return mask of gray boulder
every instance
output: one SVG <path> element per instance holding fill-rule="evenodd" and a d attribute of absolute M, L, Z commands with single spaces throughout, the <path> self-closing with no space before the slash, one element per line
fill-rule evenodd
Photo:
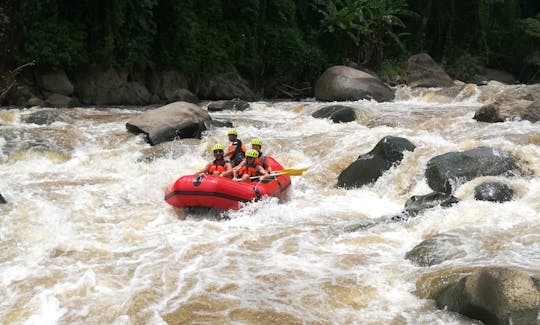
<path fill-rule="evenodd" d="M 208 111 L 215 111 L 230 110 L 243 111 L 250 108 L 250 104 L 247 102 L 241 99 L 237 98 L 230 100 L 225 100 L 217 101 L 213 102 L 208 105 Z"/>
<path fill-rule="evenodd" d="M 80 103 L 77 98 L 75 98 L 67 96 L 60 94 L 53 93 L 46 98 L 44 102 L 45 105 L 53 107 L 71 107 L 78 106 L 81 104 Z"/>
<path fill-rule="evenodd" d="M 435 62 L 427 53 L 421 53 L 412 56 L 408 59 L 407 70 L 407 84 L 411 87 L 448 87 L 453 86 L 453 81 L 440 65 Z"/>
<path fill-rule="evenodd" d="M 365 99 L 373 99 L 379 102 L 384 102 L 394 100 L 394 91 L 376 77 L 365 72 L 346 66 L 334 66 L 329 68 L 320 76 L 316 82 L 314 91 L 317 100 L 324 101 L 351 101 Z"/>
<path fill-rule="evenodd" d="M 22 118 L 25 123 L 31 123 L 39 125 L 47 125 L 58 121 L 61 122 L 68 122 L 69 118 L 64 114 L 56 110 L 52 109 L 44 109 L 32 113 Z"/>
<path fill-rule="evenodd" d="M 442 234 L 438 234 L 423 241 L 406 253 L 405 257 L 414 264 L 419 266 L 426 267 L 439 264 L 445 261 L 465 257 L 467 254 L 465 244 L 473 244 L 471 243 L 463 243 L 464 236 L 462 236 L 456 233 L 444 233 Z"/>
<path fill-rule="evenodd" d="M 538 316 L 540 309 L 540 292 L 533 278 L 521 271 L 504 267 L 485 267 L 477 270 L 441 291 L 436 298 L 437 306 L 441 309 L 457 312 L 470 318 L 479 320 L 486 324 L 509 325 L 527 325 L 538 324 Z"/>
<path fill-rule="evenodd" d="M 511 187 L 506 184 L 499 182 L 483 182 L 483 183 L 474 188 L 474 197 L 476 200 L 496 202 L 504 202 L 512 200 L 514 197 L 514 192 Z"/>
<path fill-rule="evenodd" d="M 185 102 L 176 102 L 151 110 L 147 111 L 129 120 L 126 124 L 127 130 L 135 134 L 144 133 L 149 144 L 154 145 L 164 142 L 171 141 L 177 138 L 200 138 L 202 132 L 206 130 L 205 123 L 211 120 L 211 118 L 206 111 L 194 104 Z"/>
<path fill-rule="evenodd" d="M 527 120 L 533 122 L 540 121 L 540 84 L 536 85 L 522 85 L 515 87 L 505 88 L 499 93 L 493 93 L 493 90 L 485 89 L 486 95 L 482 97 L 490 96 L 488 102 L 477 110 L 473 118 L 478 121 L 494 123 L 495 122 L 503 122 L 509 120 Z"/>
<path fill-rule="evenodd" d="M 36 83 L 39 88 L 47 92 L 60 94 L 66 96 L 70 96 L 74 93 L 74 88 L 71 82 L 66 74 L 64 70 L 52 69 L 48 69 L 36 72 Z"/>
<path fill-rule="evenodd" d="M 408 216 L 415 216 L 427 209 L 433 208 L 437 206 L 448 207 L 459 202 L 459 199 L 458 199 L 452 195 L 447 193 L 434 192 L 424 195 L 419 195 L 413 196 L 408 199 L 405 204 L 405 211 Z"/>
<path fill-rule="evenodd" d="M 327 118 L 331 120 L 335 123 L 341 123 L 350 122 L 356 120 L 356 114 L 353 108 L 347 106 L 339 105 L 334 105 L 330 106 L 324 107 L 311 114 L 315 118 Z"/>
<path fill-rule="evenodd" d="M 519 169 L 513 158 L 495 148 L 479 147 L 474 149 L 462 152 L 450 152 L 432 158 L 428 161 L 425 173 L 428 185 L 437 192 L 452 193 L 458 186 L 479 176 L 493 176 L 502 175 L 511 176 L 519 173 Z"/>
<path fill-rule="evenodd" d="M 188 79 L 182 74 L 174 70 L 163 70 L 161 71 L 150 71 L 147 76 L 146 85 L 147 89 L 153 94 L 157 95 L 159 98 L 168 102 L 175 101 L 179 101 L 194 102 L 186 98 L 179 98 L 179 95 L 186 95 L 184 94 L 178 93 L 178 90 L 188 88 Z M 197 96 L 191 94 L 195 97 Z"/>
<path fill-rule="evenodd" d="M 400 162 L 403 158 L 403 151 L 414 151 L 415 145 L 405 138 L 387 136 L 380 140 L 374 148 L 369 153 L 361 155 L 354 162 L 341 172 L 338 178 L 337 186 L 344 188 L 357 188 L 376 181 L 383 173 L 394 165 Z"/>
<path fill-rule="evenodd" d="M 199 98 L 211 100 L 220 100 L 237 98 L 249 101 L 255 99 L 255 94 L 250 88 L 248 82 L 244 79 L 236 72 L 230 72 L 217 75 L 205 77 L 200 80 L 196 83 L 196 93 Z"/>

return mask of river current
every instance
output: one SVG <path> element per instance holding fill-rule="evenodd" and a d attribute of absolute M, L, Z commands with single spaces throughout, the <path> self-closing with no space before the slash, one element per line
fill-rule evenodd
<path fill-rule="evenodd" d="M 209 150 L 214 143 L 227 144 L 226 128 L 214 128 L 204 133 L 202 139 L 182 139 L 167 144 L 165 154 L 143 160 L 150 147 L 142 137 L 127 133 L 125 122 L 146 108 L 85 108 L 59 109 L 67 121 L 43 125 L 24 123 L 24 117 L 40 109 L 0 109 L 0 192 L 8 202 L 0 207 L 0 324 L 451 324 L 476 324 L 467 318 L 438 309 L 428 295 L 429 287 L 445 281 L 446 274 L 479 266 L 512 266 L 540 277 L 540 124 L 520 121 L 491 124 L 472 120 L 475 110 L 482 104 L 479 88 L 472 87 L 449 103 L 402 88 L 394 102 L 360 101 L 341 103 L 356 108 L 356 122 L 334 124 L 330 120 L 312 118 L 311 113 L 329 104 L 309 100 L 298 102 L 253 102 L 247 111 L 210 112 L 213 119 L 232 121 L 246 144 L 253 136 L 263 139 L 263 151 L 277 159 L 286 168 L 310 168 L 301 176 L 292 176 L 292 187 L 287 200 L 265 199 L 228 213 L 179 211 L 163 202 L 165 188 L 180 176 L 195 172 L 211 159 Z M 455 194 L 461 201 L 452 207 L 431 209 L 405 222 L 379 222 L 399 213 L 410 196 L 431 193 L 424 176 L 425 165 L 431 157 L 448 152 L 468 150 L 480 146 L 496 147 L 515 156 L 532 174 L 507 180 L 517 192 L 515 200 L 504 203 L 474 201 L 472 189 L 482 181 L 499 177 L 483 177 L 462 185 Z M 385 173 L 375 184 L 352 190 L 336 189 L 337 175 L 361 154 L 370 151 L 380 139 L 387 135 L 404 137 L 416 145 L 415 152 L 406 152 L 402 162 Z M 430 267 L 415 266 L 404 255 L 423 240 L 442 232 L 457 235 L 466 254 Z"/>

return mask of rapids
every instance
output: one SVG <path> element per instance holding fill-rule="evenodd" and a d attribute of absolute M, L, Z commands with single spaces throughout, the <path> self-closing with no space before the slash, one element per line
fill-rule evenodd
<path fill-rule="evenodd" d="M 164 189 L 181 175 L 195 172 L 211 159 L 209 150 L 214 143 L 228 144 L 224 128 L 210 129 L 200 140 L 184 139 L 171 143 L 166 155 L 152 160 L 139 159 L 149 147 L 141 137 L 127 133 L 124 123 L 144 108 L 89 108 L 59 109 L 68 120 L 47 125 L 24 124 L 23 120 L 38 108 L 0 110 L 0 192 L 9 203 L 0 206 L 0 323 L 5 324 L 424 324 L 475 324 L 469 319 L 437 309 L 427 295 L 428 287 L 444 281 L 447 272 L 478 266 L 516 266 L 536 276 L 540 276 L 540 124 L 527 122 L 481 123 L 472 119 L 475 109 L 481 105 L 478 89 L 449 103 L 436 103 L 403 87 L 393 103 L 361 101 L 343 103 L 357 109 L 358 121 L 341 124 L 311 117 L 312 112 L 329 104 L 307 100 L 302 102 L 255 102 L 244 112 L 224 111 L 210 113 L 213 119 L 232 121 L 245 143 L 255 136 L 264 139 L 263 151 L 275 157 L 286 168 L 310 167 L 302 176 L 294 177 L 288 200 L 265 199 L 233 212 L 186 212 L 169 207 L 163 200 Z M 425 164 L 431 157 L 448 152 L 468 150 L 482 145 L 496 147 L 514 155 L 533 175 L 510 179 L 518 198 L 506 203 L 479 202 L 472 198 L 477 179 L 461 186 L 455 195 L 463 201 L 449 208 L 435 208 L 405 222 L 373 222 L 399 213 L 410 196 L 431 193 L 424 179 Z M 415 152 L 406 152 L 402 163 L 385 173 L 375 184 L 354 190 L 335 189 L 338 174 L 360 154 L 370 151 L 381 138 L 388 135 L 405 137 L 417 146 Z M 466 244 L 466 255 L 429 267 L 414 266 L 404 255 L 424 239 L 447 231 L 459 235 Z"/>

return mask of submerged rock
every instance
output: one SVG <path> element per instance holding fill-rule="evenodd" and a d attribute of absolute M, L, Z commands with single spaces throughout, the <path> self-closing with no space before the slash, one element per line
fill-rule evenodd
<path fill-rule="evenodd" d="M 465 249 L 460 246 L 464 246 L 461 238 L 458 234 L 448 233 L 442 233 L 444 234 L 439 234 L 423 241 L 417 245 L 410 251 L 406 253 L 405 258 L 411 261 L 413 264 L 424 267 L 428 267 L 434 265 L 439 264 L 445 261 L 463 257 L 467 255 L 467 253 Z"/>
<path fill-rule="evenodd" d="M 450 194 L 446 193 L 437 192 L 433 192 L 425 195 L 419 195 L 413 196 L 406 201 L 405 206 L 405 210 L 406 214 L 413 217 L 417 215 L 423 211 L 437 206 L 447 207 L 459 202 L 459 199 Z"/>
<path fill-rule="evenodd" d="M 476 200 L 496 202 L 504 202 L 512 200 L 514 197 L 514 192 L 511 187 L 506 184 L 498 182 L 484 182 L 476 187 L 474 190 L 474 197 Z"/>
<path fill-rule="evenodd" d="M 415 145 L 405 138 L 387 136 L 380 140 L 370 152 L 359 156 L 354 162 L 341 172 L 338 178 L 337 186 L 344 188 L 356 188 L 376 181 L 384 172 L 403 159 L 403 151 L 414 151 Z"/>
<path fill-rule="evenodd" d="M 7 200 L 3 197 L 1 193 L 0 194 L 0 204 L 6 204 L 7 202 Z"/>
<path fill-rule="evenodd" d="M 327 118 L 331 120 L 335 123 L 339 123 L 350 122 L 356 120 L 356 114 L 353 108 L 348 106 L 338 105 L 334 105 L 330 106 L 324 107 L 311 114 L 315 118 Z"/>

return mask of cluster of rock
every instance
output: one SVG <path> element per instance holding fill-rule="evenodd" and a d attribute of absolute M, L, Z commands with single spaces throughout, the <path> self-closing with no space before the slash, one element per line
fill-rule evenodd
<path fill-rule="evenodd" d="M 153 104 L 164 104 L 176 101 L 184 101 L 194 103 L 199 102 L 199 98 L 211 100 L 239 98 L 251 100 L 255 97 L 247 82 L 236 73 L 228 73 L 209 76 L 191 80 L 181 73 L 175 70 L 129 72 L 112 68 L 89 68 L 70 73 L 60 69 L 41 69 L 23 72 L 18 83 L 8 94 L 4 104 L 18 106 L 70 107 L 84 105 L 122 105 L 143 106 Z"/>

